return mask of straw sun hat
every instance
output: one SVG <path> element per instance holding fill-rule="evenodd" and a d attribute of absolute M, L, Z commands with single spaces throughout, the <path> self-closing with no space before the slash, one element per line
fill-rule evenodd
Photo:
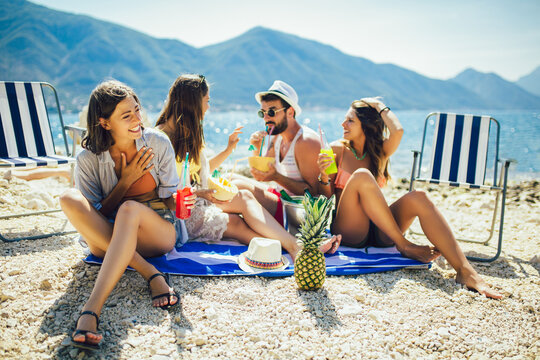
<path fill-rule="evenodd" d="M 295 117 L 299 116 L 301 112 L 301 108 L 298 104 L 298 97 L 296 92 L 291 86 L 284 82 L 280 80 L 276 80 L 269 89 L 268 91 L 258 92 L 255 96 L 258 103 L 261 104 L 261 96 L 268 94 L 273 94 L 281 98 L 291 106 L 292 106 L 295 111 Z"/>
<path fill-rule="evenodd" d="M 289 260 L 282 255 L 281 243 L 277 240 L 265 238 L 257 237 L 251 240 L 247 251 L 238 256 L 238 264 L 243 271 L 252 273 L 261 272 L 281 270 L 285 269 L 289 264 Z"/>

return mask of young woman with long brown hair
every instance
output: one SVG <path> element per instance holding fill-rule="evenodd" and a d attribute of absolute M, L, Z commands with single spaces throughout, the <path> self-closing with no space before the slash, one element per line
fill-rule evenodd
<path fill-rule="evenodd" d="M 190 217 L 185 221 L 190 240 L 203 241 L 220 241 L 223 237 L 234 238 L 247 245 L 255 237 L 265 237 L 279 240 L 286 251 L 294 258 L 299 249 L 295 237 L 288 233 L 257 201 L 249 191 L 242 190 L 229 202 L 216 200 L 212 195 L 212 191 L 208 190 L 207 179 L 212 173 L 230 154 L 237 144 L 240 128 L 235 129 L 229 137 L 227 148 L 211 159 L 207 159 L 204 150 L 204 141 L 203 122 L 205 113 L 209 107 L 209 87 L 204 75 L 180 75 L 170 89 L 167 102 L 156 123 L 156 127 L 169 136 L 175 150 L 178 172 L 182 171 L 186 152 L 189 152 L 191 178 L 195 184 L 195 194 L 197 198 Z M 322 250 L 334 252 L 339 243 L 334 236 L 330 241 L 324 244 Z"/>
<path fill-rule="evenodd" d="M 456 281 L 489 297 L 502 298 L 501 294 L 490 288 L 469 263 L 459 246 L 446 220 L 423 191 L 414 191 L 406 194 L 388 207 L 380 188 L 390 179 L 388 168 L 389 157 L 397 150 L 403 134 L 403 129 L 396 115 L 377 98 L 366 98 L 353 102 L 342 123 L 343 131 L 343 139 L 331 143 L 335 156 L 338 172 L 332 175 L 326 175 L 325 170 L 332 162 L 331 157 L 325 154 L 319 154 L 318 164 L 320 172 L 319 181 L 319 192 L 328 196 L 335 193 L 337 198 L 336 214 L 332 226 L 333 233 L 341 233 L 343 245 L 356 247 L 375 246 L 395 246 L 405 256 L 424 262 L 432 261 L 442 254 L 457 272 Z M 402 235 L 417 216 L 422 228 L 428 239 L 434 246 L 420 246 L 409 241 Z"/>

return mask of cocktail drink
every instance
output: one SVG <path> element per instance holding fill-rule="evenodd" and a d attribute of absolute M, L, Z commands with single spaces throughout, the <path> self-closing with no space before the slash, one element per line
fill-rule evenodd
<path fill-rule="evenodd" d="M 322 148 L 320 151 L 320 153 L 329 155 L 332 159 L 332 164 L 331 162 L 330 166 L 325 169 L 325 173 L 329 175 L 332 174 L 337 173 L 338 170 L 336 165 L 335 158 L 332 148 Z"/>
<path fill-rule="evenodd" d="M 186 219 L 190 217 L 191 215 L 191 209 L 188 209 L 185 203 L 185 198 L 188 196 L 193 195 L 192 189 L 191 186 L 185 186 L 184 188 L 180 189 L 177 190 L 176 203 L 176 217 L 180 219 Z"/>
<path fill-rule="evenodd" d="M 248 158 L 248 159 L 250 167 L 257 169 L 257 170 L 266 172 L 269 171 L 269 165 L 270 163 L 275 164 L 275 159 L 276 158 L 272 157 L 252 156 Z"/>

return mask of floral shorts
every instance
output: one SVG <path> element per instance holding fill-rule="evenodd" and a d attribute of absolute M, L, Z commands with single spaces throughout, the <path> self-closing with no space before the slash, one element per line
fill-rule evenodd
<path fill-rule="evenodd" d="M 191 215 L 185 222 L 190 241 L 216 242 L 221 240 L 227 228 L 229 219 L 229 215 L 212 203 L 202 198 L 197 198 L 195 205 L 191 211 Z"/>

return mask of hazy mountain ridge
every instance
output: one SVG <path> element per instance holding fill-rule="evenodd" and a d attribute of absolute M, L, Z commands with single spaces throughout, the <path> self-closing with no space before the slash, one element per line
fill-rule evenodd
<path fill-rule="evenodd" d="M 535 95 L 540 96 L 540 66 L 539 66 L 529 74 L 524 76 L 517 80 L 516 84 L 517 84 L 527 91 Z"/>
<path fill-rule="evenodd" d="M 51 82 L 59 91 L 62 103 L 67 107 L 76 110 L 86 103 L 89 93 L 97 83 L 107 78 L 116 78 L 134 87 L 146 107 L 158 111 L 170 86 L 178 74 L 187 72 L 204 73 L 212 85 L 212 102 L 219 107 L 256 106 L 253 94 L 267 88 L 276 79 L 282 79 L 294 86 L 299 95 L 301 105 L 307 107 L 347 107 L 353 99 L 365 96 L 380 95 L 395 109 L 409 109 L 540 108 L 540 97 L 531 94 L 515 84 L 506 81 L 494 74 L 484 74 L 468 70 L 448 81 L 429 78 L 392 64 L 376 64 L 364 58 L 347 55 L 332 46 L 285 33 L 260 27 L 256 27 L 237 37 L 221 43 L 201 48 L 194 48 L 178 40 L 157 39 L 131 29 L 85 16 L 56 11 L 21 0 L 3 1 L 0 10 L 0 80 L 39 80 Z"/>
<path fill-rule="evenodd" d="M 540 101 L 539 97 L 528 92 L 521 87 L 500 77 L 500 76 L 494 73 L 482 73 L 472 69 L 467 69 L 451 80 L 480 95 L 480 97 L 491 103 L 491 108 L 499 109 L 503 108 L 507 108 L 510 103 L 514 108 L 527 109 L 535 109 L 539 107 L 537 105 Z"/>

